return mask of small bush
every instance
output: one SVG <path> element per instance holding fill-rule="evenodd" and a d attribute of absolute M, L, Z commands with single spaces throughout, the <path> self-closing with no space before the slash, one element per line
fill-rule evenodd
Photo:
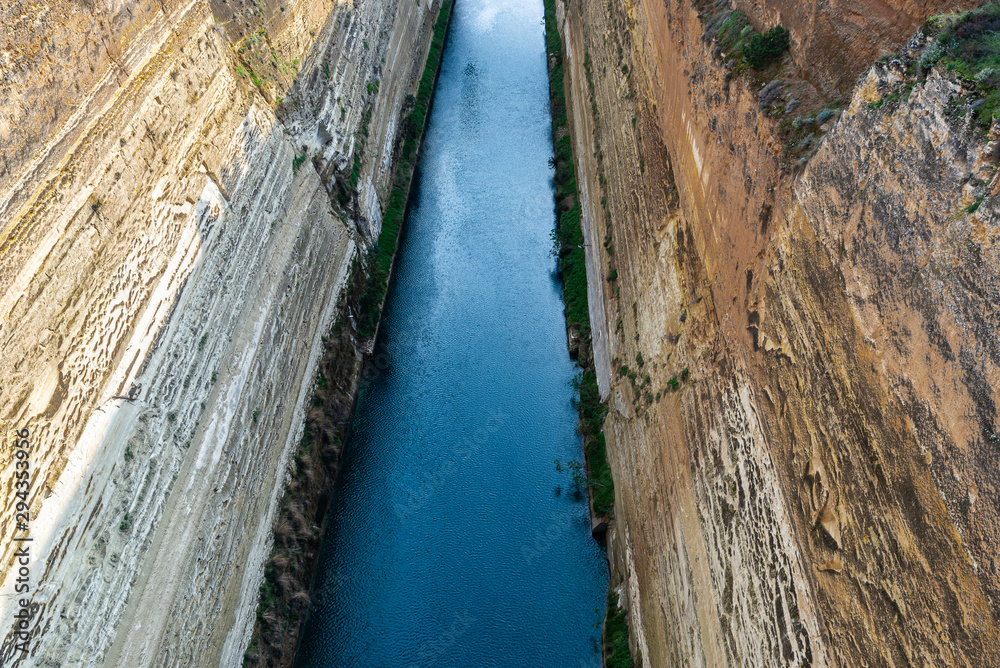
<path fill-rule="evenodd" d="M 755 69 L 762 69 L 777 61 L 790 46 L 790 32 L 780 24 L 765 33 L 753 35 L 744 46 L 744 56 L 749 66 Z"/>
<path fill-rule="evenodd" d="M 836 116 L 837 112 L 832 109 L 824 109 L 817 114 L 816 119 L 816 124 L 822 125 L 828 121 Z"/>

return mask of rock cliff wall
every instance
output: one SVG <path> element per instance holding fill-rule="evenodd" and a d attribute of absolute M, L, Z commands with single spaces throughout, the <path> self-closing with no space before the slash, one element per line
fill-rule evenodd
<path fill-rule="evenodd" d="M 935 71 L 919 79 L 910 66 L 925 44 L 918 34 L 899 57 L 871 65 L 871 57 L 897 51 L 930 13 L 962 3 L 850 3 L 850 14 L 875 22 L 889 10 L 907 21 L 885 19 L 886 32 L 847 30 L 816 16 L 848 11 L 845 3 L 757 2 L 744 8 L 768 29 L 778 17 L 792 29 L 792 53 L 768 79 L 739 69 L 704 36 L 712 15 L 726 3 L 635 2 L 567 4 L 561 12 L 588 260 L 592 323 L 599 386 L 610 407 L 605 427 L 617 498 L 609 542 L 615 584 L 628 611 L 634 652 L 646 666 L 1000 665 L 997 461 L 997 257 L 997 128 L 985 135 L 971 118 L 975 95 Z M 827 113 L 817 132 L 789 144 L 793 105 L 840 91 L 837 76 L 863 72 L 844 109 Z M 762 88 L 787 92 L 772 106 Z"/>
<path fill-rule="evenodd" d="M 0 220 L 3 226 L 0 261 L 0 365 L 6 379 L 0 409 L 5 438 L 16 429 L 30 429 L 33 636 L 30 657 L 16 649 L 17 637 L 7 633 L 0 655 L 3 665 L 239 665 L 250 636 L 275 513 L 292 448 L 300 436 L 320 350 L 355 254 L 377 236 L 392 177 L 400 115 L 420 75 L 439 3 L 404 0 L 356 4 L 318 1 L 96 2 L 14 3 L 4 11 L 4 94 L 0 103 Z M 15 526 L 15 454 L 7 447 L 1 457 L 3 624 L 9 630 L 15 612 L 13 538 L 27 535 Z"/>
<path fill-rule="evenodd" d="M 794 46 L 792 57 L 814 82 L 829 93 L 836 92 L 849 96 L 858 76 L 873 62 L 885 54 L 893 52 L 915 32 L 928 17 L 947 11 L 971 8 L 980 4 L 979 0 L 868 0 L 864 2 L 809 0 L 736 0 L 735 6 L 747 14 L 757 26 L 782 24 L 790 30 Z"/>

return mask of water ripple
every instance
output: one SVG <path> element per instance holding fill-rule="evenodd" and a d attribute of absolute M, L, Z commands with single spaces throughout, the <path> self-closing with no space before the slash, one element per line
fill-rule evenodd
<path fill-rule="evenodd" d="M 586 505 L 569 493 L 569 474 L 555 470 L 554 460 L 581 459 L 570 381 L 576 371 L 567 354 L 561 300 L 549 236 L 553 226 L 551 151 L 540 0 L 457 2 L 422 157 L 419 181 L 385 315 L 379 373 L 363 387 L 335 499 L 331 506 L 313 596 L 313 608 L 299 653 L 298 666 L 375 667 L 576 667 L 596 665 L 607 573 L 602 552 L 590 536 Z"/>

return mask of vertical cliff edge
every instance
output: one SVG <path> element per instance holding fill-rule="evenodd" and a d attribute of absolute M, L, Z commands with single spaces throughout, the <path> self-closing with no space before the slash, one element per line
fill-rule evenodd
<path fill-rule="evenodd" d="M 1000 427 L 997 423 L 1000 205 L 993 73 L 962 66 L 935 40 L 952 26 L 957 44 L 994 19 L 966 23 L 957 15 L 924 23 L 932 14 L 972 8 L 973 2 L 883 2 L 831 3 L 725 0 L 629 0 L 623 3 L 557 2 L 587 257 L 591 322 L 598 384 L 609 411 L 604 427 L 616 494 L 609 544 L 615 590 L 628 613 L 633 656 L 645 666 L 1000 666 Z"/>
<path fill-rule="evenodd" d="M 4 447 L 0 531 L 3 582 L 3 665 L 233 666 L 241 664 L 253 629 L 276 509 L 312 395 L 320 354 L 357 254 L 377 240 L 400 149 L 402 124 L 413 103 L 440 3 L 428 0 L 340 3 L 328 1 L 65 2 L 14 3 L 3 9 L 3 95 L 0 101 L 0 245 L 0 359 L 5 379 L 0 412 L 6 446 L 15 429 L 29 430 L 29 526 L 18 526 L 15 449 Z M 30 642 L 9 631 L 19 611 L 15 554 L 30 535 Z"/>

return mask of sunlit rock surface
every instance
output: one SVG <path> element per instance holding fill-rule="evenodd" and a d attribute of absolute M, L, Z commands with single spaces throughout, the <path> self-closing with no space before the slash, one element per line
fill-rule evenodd
<path fill-rule="evenodd" d="M 322 0 L 290 2 L 92 2 L 16 3 L 3 10 L 0 206 L 0 337 L 4 386 L 0 406 L 4 436 L 24 426 L 31 431 L 32 601 L 39 606 L 31 654 L 20 665 L 239 666 L 250 636 L 272 523 L 291 448 L 299 439 L 321 346 L 355 253 L 379 234 L 381 206 L 389 190 L 400 111 L 420 76 L 438 3 L 409 0 L 338 4 Z M 14 508 L 14 452 L 5 448 L 2 463 L 3 616 L 5 635 L 17 608 L 13 591 Z M 336 191 L 356 162 L 361 161 L 357 187 L 342 207 Z M 7 634 L 0 659 L 5 666 L 22 656 Z"/>
<path fill-rule="evenodd" d="M 898 61 L 873 59 L 898 50 L 931 13 L 962 3 L 828 3 L 762 2 L 746 8 L 761 30 L 780 20 L 792 30 L 791 71 L 804 95 L 836 94 L 843 74 L 850 98 L 813 139 L 819 147 L 807 162 L 786 160 L 780 113 L 768 115 L 759 93 L 768 83 L 733 74 L 727 56 L 702 39 L 706 24 L 689 1 L 560 4 L 579 180 L 583 190 L 592 320 L 599 385 L 611 408 L 606 428 L 617 496 L 610 546 L 616 585 L 628 610 L 634 652 L 646 666 L 985 666 L 1000 665 L 997 623 L 1000 606 L 997 410 L 998 241 L 997 129 L 985 136 L 971 121 L 969 94 L 934 72 L 917 82 Z M 880 22 L 884 31 L 847 30 L 821 17 L 849 11 L 858 21 Z M 919 35 L 907 47 L 919 54 Z"/>

